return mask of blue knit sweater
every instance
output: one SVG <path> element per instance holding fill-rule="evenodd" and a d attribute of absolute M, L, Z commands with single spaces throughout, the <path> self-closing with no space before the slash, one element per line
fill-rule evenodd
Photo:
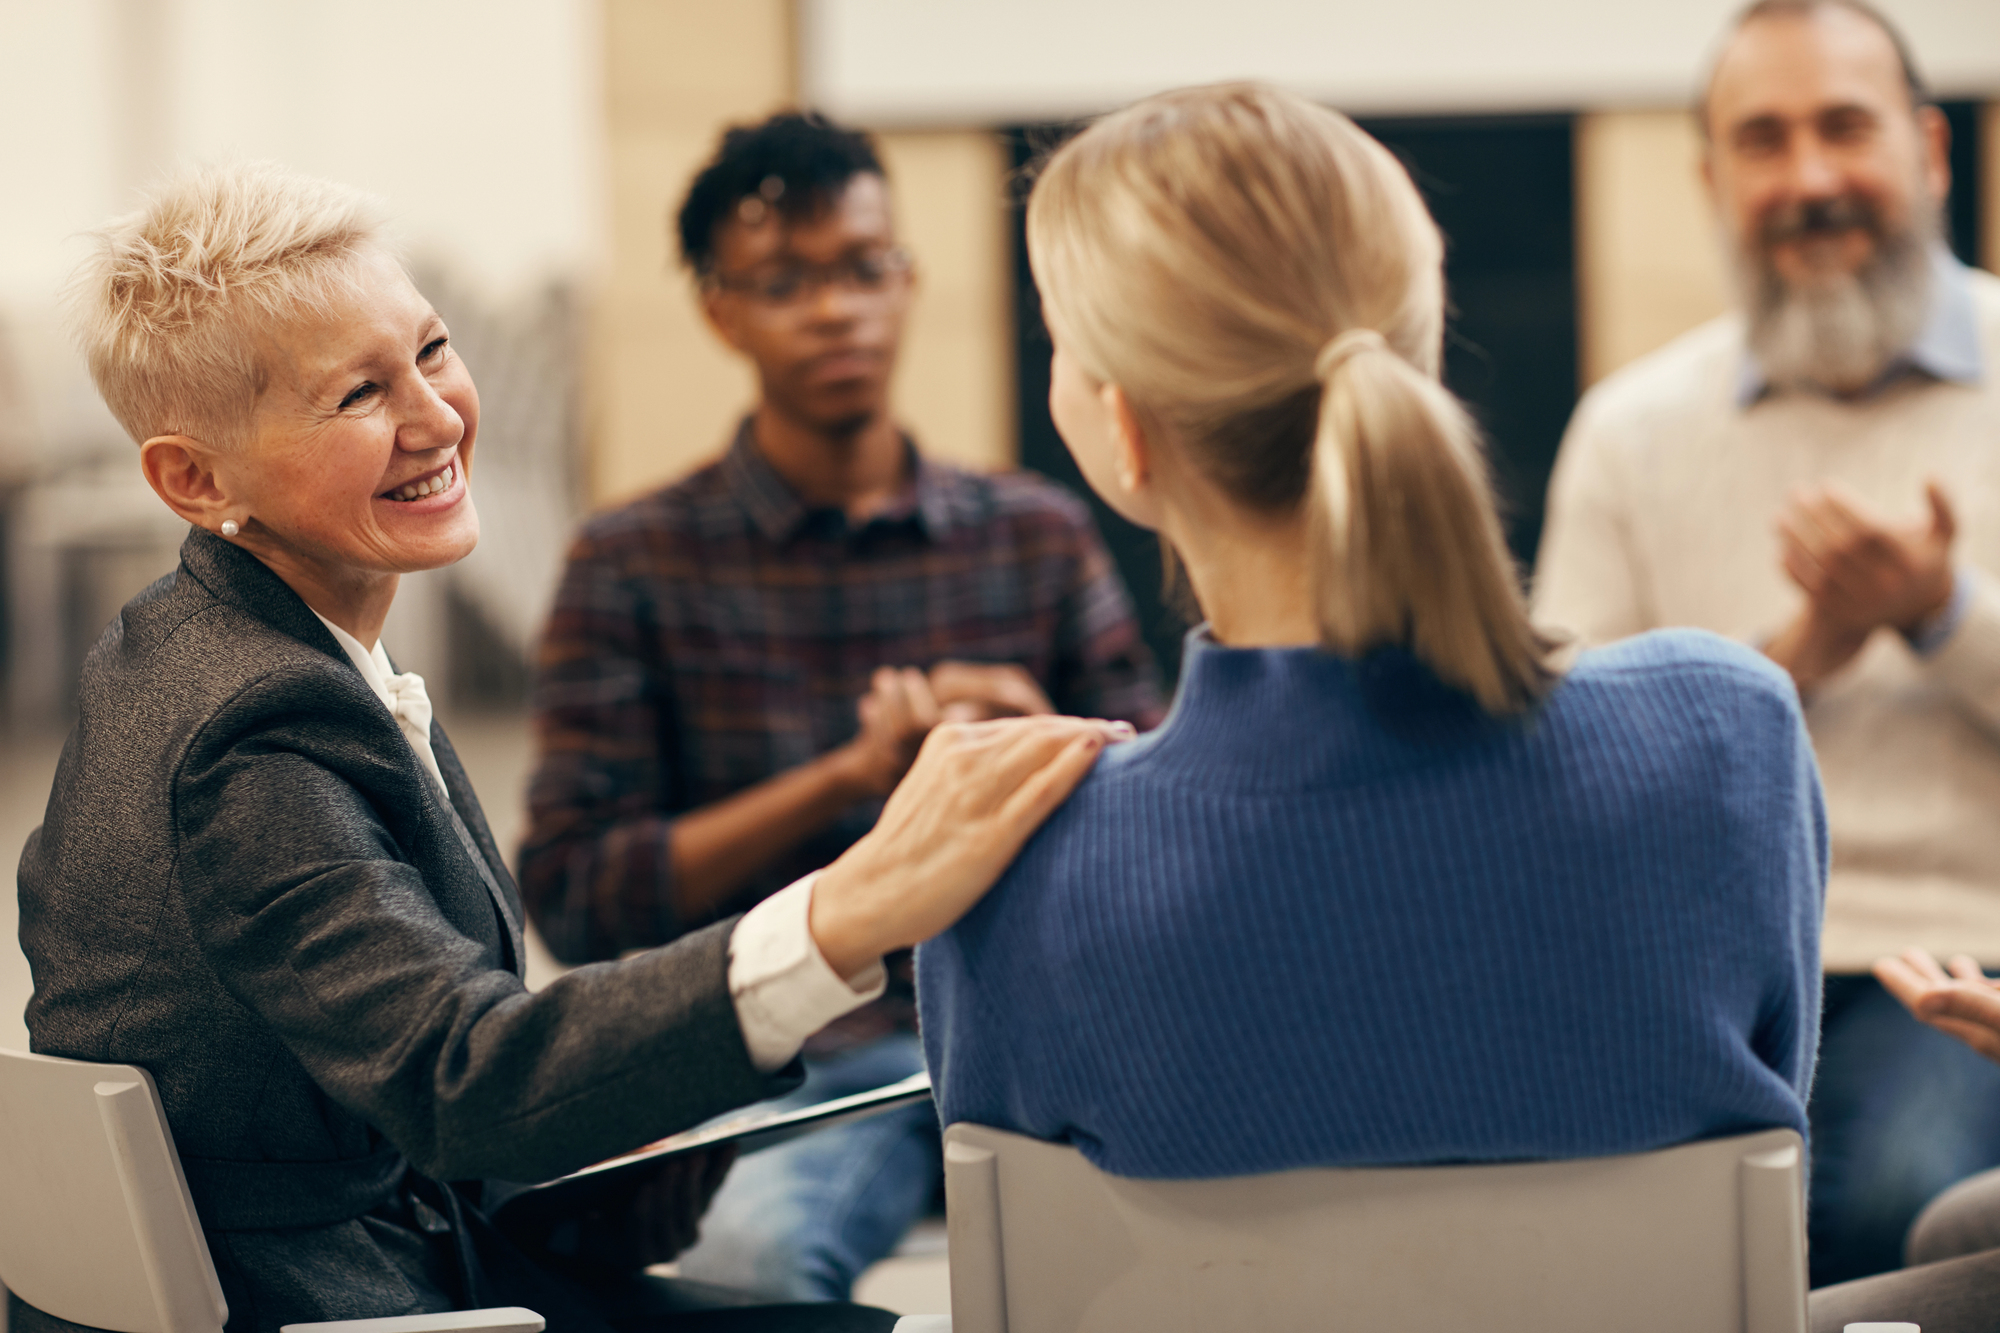
<path fill-rule="evenodd" d="M 1146 1178 L 1216 1177 L 1310 1166 L 1559 1158 L 1623 1153 L 1775 1125 L 1804 1130 L 1820 993 L 1817 943 L 1828 852 L 1819 781 L 1791 682 L 1758 654 L 1706 633 L 1674 630 L 1585 653 L 1530 719 L 1495 722 L 1399 650 L 1352 660 L 1309 649 L 1231 650 L 1193 634 L 1172 715 L 1158 731 L 1110 750 L 982 904 L 918 955 L 922 1028 L 942 1116 L 1075 1143 L 1105 1171 Z"/>

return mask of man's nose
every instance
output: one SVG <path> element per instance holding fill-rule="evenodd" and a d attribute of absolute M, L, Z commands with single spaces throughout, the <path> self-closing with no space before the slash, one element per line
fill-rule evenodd
<path fill-rule="evenodd" d="M 1802 133 L 1794 136 L 1789 165 L 1789 186 L 1796 199 L 1823 199 L 1837 197 L 1843 193 L 1844 178 L 1834 157 L 1814 133 Z"/>
<path fill-rule="evenodd" d="M 809 322 L 816 325 L 849 323 L 856 318 L 858 296 L 846 282 L 823 275 L 813 285 L 807 298 L 806 316 Z"/>

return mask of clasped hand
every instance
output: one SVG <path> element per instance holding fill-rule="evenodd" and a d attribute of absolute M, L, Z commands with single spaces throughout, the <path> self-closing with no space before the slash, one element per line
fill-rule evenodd
<path fill-rule="evenodd" d="M 1952 548 L 1957 526 L 1951 502 L 1934 480 L 1926 485 L 1927 517 L 1904 525 L 1891 522 L 1850 490 L 1834 481 L 1797 491 L 1777 522 L 1783 569 L 1807 596 L 1807 607 L 1768 645 L 1768 654 L 1789 670 L 1804 691 L 1847 664 L 1878 628 L 1913 633 L 1949 603 L 1954 587 Z"/>
<path fill-rule="evenodd" d="M 941 662 L 927 673 L 913 668 L 879 668 L 873 673 L 870 692 L 857 703 L 861 730 L 847 748 L 856 784 L 866 794 L 885 797 L 909 770 L 929 732 L 941 722 L 976 722 L 1002 717 L 1053 714 L 1053 706 L 1031 676 L 1018 665 Z"/>

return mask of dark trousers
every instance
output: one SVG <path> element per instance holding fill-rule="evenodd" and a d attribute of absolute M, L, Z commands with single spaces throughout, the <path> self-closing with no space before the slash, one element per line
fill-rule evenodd
<path fill-rule="evenodd" d="M 524 1258 L 481 1214 L 469 1209 L 464 1210 L 482 1278 L 478 1304 L 525 1306 L 543 1315 L 550 1333 L 891 1333 L 899 1317 L 888 1311 L 841 1302 L 773 1304 L 743 1292 L 709 1284 L 634 1272 L 558 1275 Z"/>
<path fill-rule="evenodd" d="M 619 1333 L 890 1333 L 899 1317 L 883 1310 L 840 1302 L 781 1304 L 753 1304 L 754 1298 L 730 1290 L 684 1280 L 638 1276 L 623 1290 L 598 1289 L 592 1294 L 598 1314 Z"/>
<path fill-rule="evenodd" d="M 1834 975 L 1827 977 L 1818 1068 L 1808 1112 L 1812 1142 L 1811 1198 L 1808 1223 L 1813 1287 L 1844 1282 L 1901 1267 L 1905 1233 L 1930 1198 L 1959 1180 L 2000 1164 L 2000 1067 L 1914 1019 L 1869 975 Z"/>
<path fill-rule="evenodd" d="M 618 1333 L 890 1333 L 898 1317 L 885 1311 L 842 1303 L 743 1306 L 710 1304 L 711 1300 L 728 1294 L 663 1279 L 635 1280 L 630 1290 L 611 1295 L 600 1304 L 597 1315 Z M 8 1293 L 0 1302 L 0 1312 L 11 1316 L 1 1323 L 9 1333 L 39 1333 L 43 1330 L 60 1330 L 64 1333 L 100 1333 L 50 1318 Z"/>

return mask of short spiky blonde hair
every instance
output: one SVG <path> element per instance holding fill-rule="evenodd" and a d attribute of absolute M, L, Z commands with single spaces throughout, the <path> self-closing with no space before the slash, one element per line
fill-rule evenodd
<path fill-rule="evenodd" d="M 72 277 L 67 300 L 73 330 L 105 403 L 136 443 L 162 434 L 184 434 L 217 447 L 233 447 L 244 438 L 266 372 L 257 353 L 260 335 L 272 324 L 312 313 L 351 281 L 359 256 L 387 250 L 380 207 L 362 193 L 269 163 L 233 163 L 189 171 L 153 193 L 139 211 L 112 221 L 93 233 L 98 250 Z"/>

